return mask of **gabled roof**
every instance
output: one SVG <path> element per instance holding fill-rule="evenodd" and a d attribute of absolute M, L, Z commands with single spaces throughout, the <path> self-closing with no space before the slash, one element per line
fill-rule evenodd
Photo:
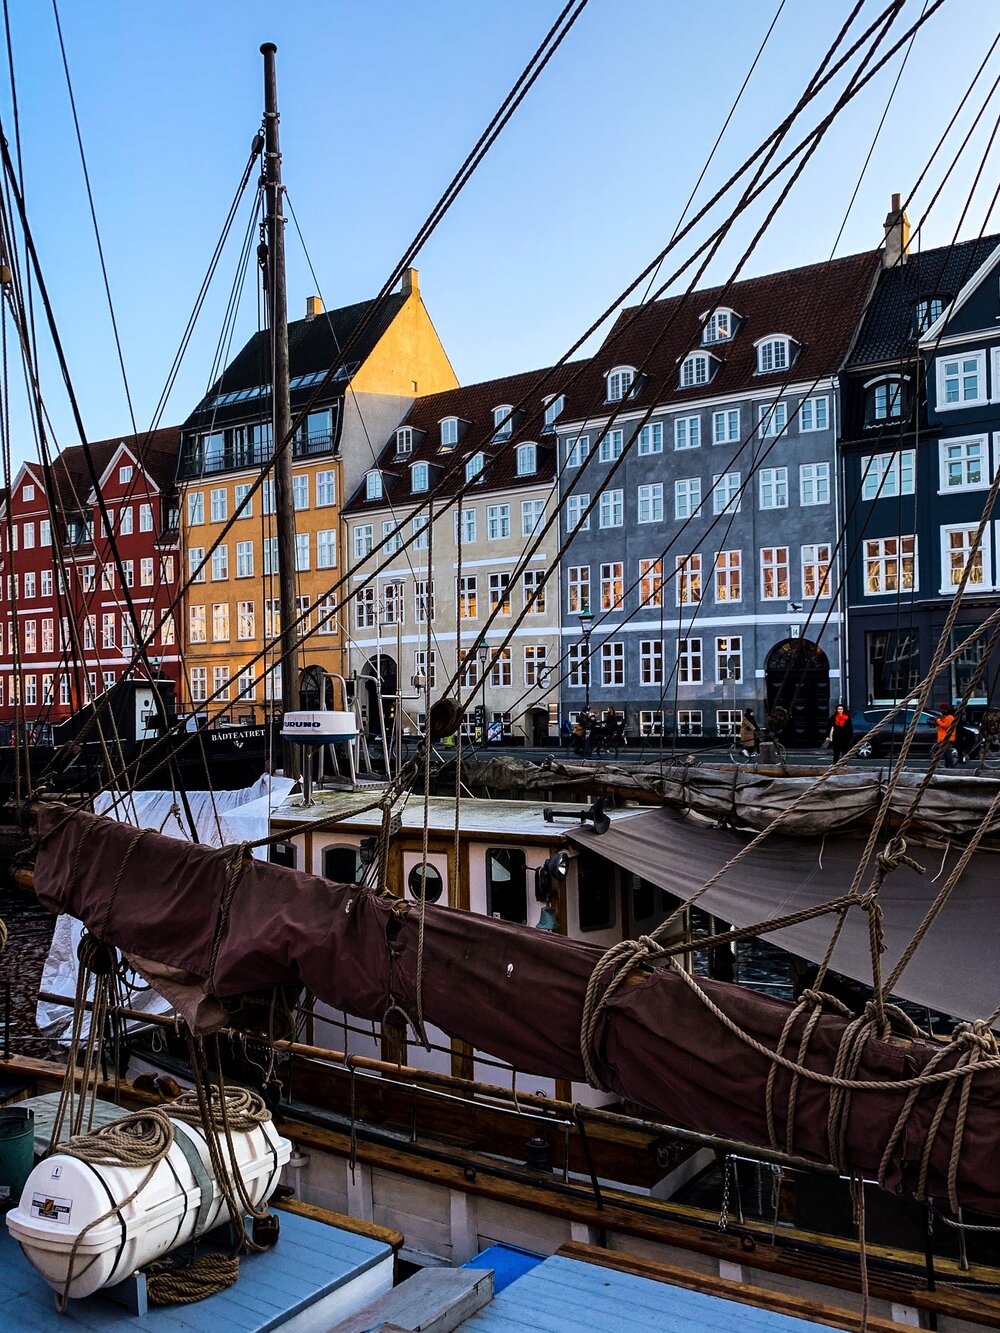
<path fill-rule="evenodd" d="M 573 379 L 583 363 L 577 362 L 558 367 L 521 373 L 418 398 L 401 424 L 425 433 L 410 454 L 396 462 L 395 431 L 381 452 L 378 464 L 384 468 L 384 498 L 366 500 L 364 483 L 345 507 L 353 512 L 384 508 L 387 502 L 404 503 L 423 500 L 424 494 L 411 491 L 411 464 L 424 461 L 445 469 L 446 475 L 438 485 L 431 481 L 436 494 L 453 495 L 465 482 L 465 462 L 479 451 L 496 461 L 484 471 L 483 490 L 551 482 L 555 475 L 555 434 L 543 434 L 545 402 Z M 440 452 L 440 421 L 454 417 L 470 424 L 452 452 Z M 524 413 L 514 413 L 512 434 L 501 443 L 492 444 L 494 432 L 493 408 L 506 404 Z M 536 472 L 526 478 L 516 476 L 516 445 L 531 441 L 538 444 Z M 575 387 L 568 393 L 575 398 Z"/>
<path fill-rule="evenodd" d="M 180 436 L 178 427 L 174 426 L 135 436 L 115 437 L 107 440 L 92 442 L 89 446 L 94 467 L 99 476 L 103 476 L 123 444 L 135 458 L 137 463 L 161 491 L 172 489 L 176 467 Z M 67 514 L 86 506 L 92 490 L 91 476 L 83 446 L 71 446 L 61 451 L 51 467 L 56 502 Z"/>
<path fill-rule="evenodd" d="M 647 408 L 653 403 L 673 408 L 706 396 L 732 396 L 779 387 L 789 378 L 807 382 L 837 373 L 841 368 L 877 272 L 878 252 L 868 252 L 736 282 L 725 288 L 706 289 L 623 310 L 577 386 L 564 421 L 578 421 L 589 416 L 606 416 L 617 404 L 607 404 L 605 375 L 615 367 L 630 365 L 644 371 L 645 378 L 627 402 L 629 407 Z M 757 375 L 755 343 L 771 334 L 791 336 L 801 348 L 791 372 Z M 723 362 L 709 384 L 679 389 L 679 365 L 688 353 L 699 350 L 709 352 Z M 740 323 L 733 339 L 701 346 L 702 312 L 709 312 L 722 305 L 739 312 Z"/>
<path fill-rule="evenodd" d="M 331 384 L 323 396 L 324 400 L 343 391 L 343 380 L 349 379 L 354 368 L 364 363 L 408 299 L 408 293 L 398 292 L 386 297 L 356 344 L 350 347 L 345 361 L 342 352 L 376 304 L 374 298 L 291 322 L 288 326 L 290 379 L 346 367 L 347 373 L 337 385 Z M 229 364 L 184 425 L 198 424 L 210 410 L 220 424 L 236 417 L 243 418 L 261 407 L 261 399 L 234 405 L 225 404 L 217 411 L 212 400 L 224 394 L 270 385 L 272 379 L 270 334 L 265 330 L 254 334 Z"/>
<path fill-rule="evenodd" d="M 948 246 L 909 253 L 906 263 L 882 270 L 848 363 L 851 368 L 914 357 L 917 353 L 916 305 L 920 299 L 943 298 L 946 304 L 966 287 L 969 280 L 1000 245 L 1000 233 Z"/>

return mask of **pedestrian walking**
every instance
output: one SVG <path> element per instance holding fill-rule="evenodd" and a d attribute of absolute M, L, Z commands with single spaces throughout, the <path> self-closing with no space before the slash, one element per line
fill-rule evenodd
<path fill-rule="evenodd" d="M 833 763 L 837 763 L 851 747 L 853 743 L 853 726 L 850 716 L 843 703 L 838 703 L 834 713 L 829 721 L 827 739 L 831 747 Z"/>
<path fill-rule="evenodd" d="M 961 757 L 957 745 L 958 722 L 951 705 L 946 704 L 940 708 L 936 722 L 938 746 L 943 748 L 943 754 L 945 765 L 949 767 L 954 765 Z"/>
<path fill-rule="evenodd" d="M 739 739 L 745 758 L 759 753 L 759 726 L 756 720 L 752 709 L 745 709 L 740 724 Z"/>

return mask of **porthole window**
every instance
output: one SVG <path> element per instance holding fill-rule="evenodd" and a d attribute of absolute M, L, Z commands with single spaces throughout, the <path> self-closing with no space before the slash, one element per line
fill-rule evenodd
<path fill-rule="evenodd" d="M 433 865 L 429 863 L 424 863 L 414 866 L 409 873 L 407 883 L 410 895 L 416 899 L 425 898 L 428 903 L 435 903 L 441 898 L 443 890 L 443 882 L 439 870 Z"/>

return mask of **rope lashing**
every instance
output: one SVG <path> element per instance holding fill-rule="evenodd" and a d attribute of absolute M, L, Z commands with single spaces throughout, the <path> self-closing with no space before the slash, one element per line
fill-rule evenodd
<path fill-rule="evenodd" d="M 62 1292 L 56 1296 L 57 1309 L 63 1313 L 66 1308 L 80 1246 L 90 1231 L 121 1212 L 136 1199 L 149 1182 L 173 1144 L 174 1132 L 168 1116 L 157 1107 L 125 1116 L 89 1134 L 74 1136 L 59 1147 L 58 1151 L 92 1165 L 122 1166 L 146 1169 L 142 1179 L 126 1198 L 116 1202 L 104 1213 L 88 1222 L 77 1235 L 70 1250 L 65 1281 Z"/>
<path fill-rule="evenodd" d="M 894 835 L 882 851 L 876 854 L 876 864 L 880 874 L 879 878 L 883 879 L 903 863 L 916 873 L 921 875 L 925 874 L 925 867 L 908 854 L 906 838 L 900 835 Z"/>

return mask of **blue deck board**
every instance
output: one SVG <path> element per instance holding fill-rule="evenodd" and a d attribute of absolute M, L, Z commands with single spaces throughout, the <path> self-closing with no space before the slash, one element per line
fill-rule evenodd
<path fill-rule="evenodd" d="M 140 1319 L 99 1294 L 83 1301 L 72 1301 L 64 1317 L 55 1312 L 52 1290 L 32 1268 L 0 1221 L 0 1300 L 4 1326 L 34 1333 L 68 1333 L 68 1326 L 103 1333 L 117 1328 L 158 1333 L 265 1333 L 391 1255 L 391 1247 L 373 1239 L 340 1230 L 292 1213 L 280 1212 L 281 1235 L 277 1245 L 266 1253 L 241 1257 L 239 1281 L 231 1288 L 194 1305 L 156 1308 Z"/>
<path fill-rule="evenodd" d="M 505 1333 L 529 1329 L 537 1333 L 606 1333 L 608 1329 L 626 1328 L 633 1333 L 724 1333 L 815 1333 L 816 1324 L 759 1308 L 575 1260 L 553 1256 L 510 1284 L 485 1308 L 461 1324 L 468 1333 Z"/>

